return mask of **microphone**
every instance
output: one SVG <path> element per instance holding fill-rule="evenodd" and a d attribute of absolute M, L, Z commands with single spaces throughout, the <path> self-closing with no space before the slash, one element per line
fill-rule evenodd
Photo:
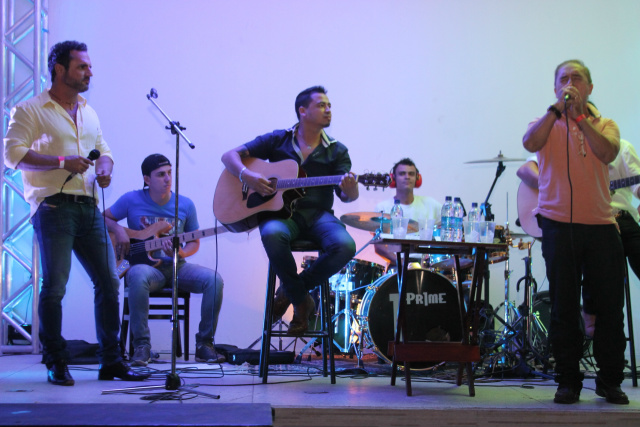
<path fill-rule="evenodd" d="M 564 100 L 565 102 L 571 99 L 571 95 L 567 93 L 566 95 L 565 93 Z"/>
<path fill-rule="evenodd" d="M 148 99 L 153 98 L 157 98 L 158 96 L 156 89 L 152 88 L 151 87 L 150 92 L 147 96 Z"/>
<path fill-rule="evenodd" d="M 87 158 L 92 161 L 93 161 L 97 160 L 100 156 L 101 154 L 99 150 L 95 149 L 91 150 Z M 63 184 L 64 185 L 65 184 L 73 178 L 73 177 L 77 174 L 72 172 L 67 178 Z"/>

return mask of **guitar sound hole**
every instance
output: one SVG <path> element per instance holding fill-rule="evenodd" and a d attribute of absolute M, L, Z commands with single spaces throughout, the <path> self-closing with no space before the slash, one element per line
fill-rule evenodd
<path fill-rule="evenodd" d="M 251 194 L 250 194 L 247 199 L 247 206 L 248 208 L 252 208 L 257 207 L 267 202 L 273 198 L 277 193 L 272 194 L 267 196 L 261 196 L 259 193 L 255 192 Z"/>

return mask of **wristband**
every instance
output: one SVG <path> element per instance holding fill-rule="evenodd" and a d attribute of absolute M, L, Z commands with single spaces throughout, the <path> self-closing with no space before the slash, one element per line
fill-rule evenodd
<path fill-rule="evenodd" d="M 584 120 L 586 118 L 586 114 L 581 114 L 583 115 L 578 116 L 575 120 L 578 125 L 582 120 Z"/>
<path fill-rule="evenodd" d="M 559 120 L 561 118 L 562 114 L 554 105 L 551 105 L 548 109 L 547 111 L 549 112 L 553 112 Z"/>
<path fill-rule="evenodd" d="M 243 179 L 242 178 L 243 173 L 247 168 L 248 167 L 243 167 L 241 171 L 239 173 L 239 178 L 240 182 L 244 183 Z"/>
<path fill-rule="evenodd" d="M 59 167 L 60 169 L 64 169 L 65 163 L 65 158 L 64 156 L 60 156 L 58 157 L 59 163 Z"/>

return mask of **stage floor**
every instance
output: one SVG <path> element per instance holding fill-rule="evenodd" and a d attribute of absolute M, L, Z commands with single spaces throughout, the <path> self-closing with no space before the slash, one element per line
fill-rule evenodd
<path fill-rule="evenodd" d="M 378 363 L 376 358 L 365 359 L 364 367 L 368 374 L 348 371 L 356 366 L 354 360 L 341 355 L 337 360 L 339 376 L 334 386 L 318 372 L 319 361 L 314 360 L 295 365 L 272 365 L 267 386 L 262 384 L 255 366 L 245 365 L 186 363 L 178 358 L 177 369 L 184 384 L 211 395 L 220 395 L 219 399 L 187 392 L 169 394 L 170 401 L 157 401 L 152 405 L 189 404 L 206 404 L 215 412 L 215 405 L 232 404 L 269 404 L 273 410 L 273 426 L 435 426 L 444 425 L 487 426 L 491 425 L 520 426 L 640 426 L 640 389 L 632 387 L 631 379 L 624 380 L 623 389 L 632 401 L 630 405 L 613 405 L 596 396 L 593 376 L 585 380 L 580 402 L 573 405 L 560 405 L 552 403 L 556 387 L 552 380 L 533 378 L 476 378 L 476 397 L 469 397 L 467 385 L 455 386 L 452 367 L 440 368 L 438 372 L 420 371 L 412 375 L 413 397 L 406 396 L 403 377 L 400 373 L 396 387 L 390 386 L 389 365 Z M 46 371 L 39 355 L 5 355 L 0 358 L 0 402 L 5 408 L 10 404 L 42 404 L 68 404 L 70 409 L 79 404 L 149 404 L 152 400 L 163 396 L 166 373 L 170 371 L 169 355 L 161 355 L 160 362 L 148 365 L 153 374 L 152 378 L 141 383 L 97 380 L 97 365 L 71 365 L 71 372 L 76 382 L 74 387 L 53 386 L 46 382 Z M 141 390 L 105 394 L 105 391 L 137 386 L 159 386 L 159 390 Z M 166 420 L 158 420 L 159 424 L 172 425 Z M 139 425 L 127 424 L 124 416 L 122 425 Z"/>

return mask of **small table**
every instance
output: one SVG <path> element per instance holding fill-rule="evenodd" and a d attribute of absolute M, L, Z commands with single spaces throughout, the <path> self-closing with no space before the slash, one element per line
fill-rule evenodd
<path fill-rule="evenodd" d="M 396 325 L 395 340 L 389 342 L 388 352 L 392 357 L 392 369 L 391 386 L 395 385 L 398 362 L 404 362 L 406 390 L 408 396 L 412 396 L 410 366 L 411 362 L 451 361 L 459 363 L 457 382 L 458 387 L 462 384 L 463 368 L 466 366 L 470 396 L 475 396 L 472 368 L 472 363 L 480 361 L 480 352 L 478 339 L 479 309 L 475 304 L 480 300 L 482 292 L 482 283 L 490 252 L 507 251 L 507 243 L 473 243 L 430 241 L 411 239 L 395 239 L 383 233 L 380 238 L 371 243 L 400 246 L 397 253 L 399 300 Z M 457 306 L 461 321 L 462 338 L 460 342 L 428 342 L 405 341 L 403 331 L 407 331 L 406 311 L 407 301 L 407 291 L 404 282 L 408 270 L 410 253 L 436 254 L 449 254 L 454 256 L 455 266 L 454 273 L 456 278 L 458 302 Z M 460 270 L 460 256 L 470 256 L 473 260 L 473 273 L 470 287 L 468 309 L 465 309 Z"/>

